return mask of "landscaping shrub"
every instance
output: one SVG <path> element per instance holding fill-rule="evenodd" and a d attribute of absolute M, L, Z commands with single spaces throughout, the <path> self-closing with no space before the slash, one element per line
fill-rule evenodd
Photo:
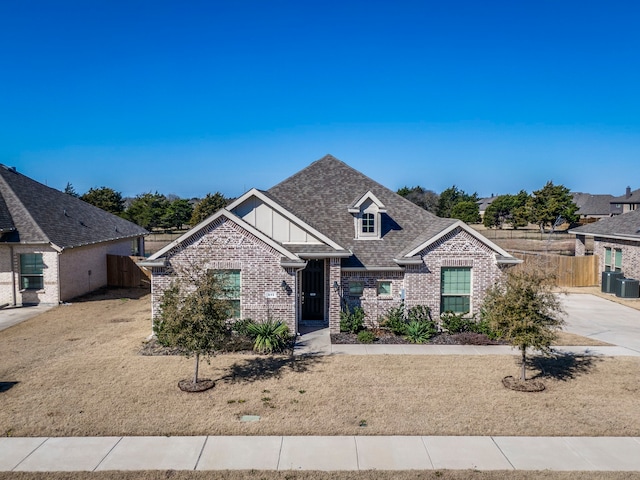
<path fill-rule="evenodd" d="M 475 327 L 475 320 L 472 318 L 465 318 L 466 313 L 456 313 L 449 311 L 440 314 L 440 325 L 443 330 L 451 334 L 466 332 L 473 332 Z"/>
<path fill-rule="evenodd" d="M 410 343 L 424 343 L 426 342 L 437 333 L 437 328 L 434 322 L 430 321 L 414 321 L 407 323 L 405 337 Z"/>
<path fill-rule="evenodd" d="M 407 322 L 405 316 L 405 311 L 404 302 L 400 302 L 402 303 L 397 307 L 391 308 L 388 312 L 386 318 L 380 322 L 380 326 L 388 329 L 396 335 L 404 335 L 406 331 Z"/>
<path fill-rule="evenodd" d="M 231 326 L 232 331 L 240 335 L 245 335 L 250 336 L 248 330 L 249 326 L 256 323 L 252 319 L 246 318 L 247 319 L 236 320 Z"/>
<path fill-rule="evenodd" d="M 340 317 L 340 331 L 343 332 L 353 333 L 357 333 L 364 329 L 364 322 L 365 314 L 364 310 L 360 307 L 355 307 L 352 311 L 347 307 L 345 311 L 341 312 Z"/>
<path fill-rule="evenodd" d="M 271 319 L 260 323 L 252 323 L 247 326 L 247 331 L 249 335 L 255 338 L 253 350 L 260 353 L 268 353 L 281 352 L 288 347 L 291 339 L 288 326 L 282 322 Z"/>
<path fill-rule="evenodd" d="M 409 323 L 414 321 L 422 323 L 427 322 L 432 322 L 430 308 L 425 305 L 416 305 L 408 310 L 407 315 L 407 319 Z"/>
<path fill-rule="evenodd" d="M 376 338 L 375 334 L 372 332 L 368 330 L 363 330 L 359 332 L 357 337 L 359 342 L 365 344 L 370 344 L 374 342 Z"/>

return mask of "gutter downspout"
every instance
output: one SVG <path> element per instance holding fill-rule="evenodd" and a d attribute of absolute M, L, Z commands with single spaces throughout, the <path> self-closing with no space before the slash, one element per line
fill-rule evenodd
<path fill-rule="evenodd" d="M 16 276 L 14 258 L 14 248 L 12 244 L 10 247 L 10 257 L 11 269 L 12 285 L 12 289 L 13 305 L 14 307 L 18 304 L 17 303 Z"/>

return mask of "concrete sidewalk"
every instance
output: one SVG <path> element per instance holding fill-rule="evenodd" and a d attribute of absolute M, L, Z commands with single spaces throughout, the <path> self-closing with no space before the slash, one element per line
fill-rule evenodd
<path fill-rule="evenodd" d="M 0 438 L 0 471 L 91 471 L 114 470 L 263 470 L 422 470 L 445 469 L 515 470 L 640 471 L 640 438 L 624 437 L 517 437 L 377 436 L 294 437 L 290 436 L 195 436 L 191 437 L 100 437 Z"/>

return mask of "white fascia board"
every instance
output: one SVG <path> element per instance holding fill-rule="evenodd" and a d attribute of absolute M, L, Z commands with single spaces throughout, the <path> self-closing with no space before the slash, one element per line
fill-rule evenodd
<path fill-rule="evenodd" d="M 469 234 L 489 247 L 503 257 L 507 258 L 514 257 L 496 244 L 491 241 L 460 220 L 459 220 L 454 223 L 431 238 L 404 256 L 407 257 L 412 257 L 416 255 L 421 251 L 458 227 L 465 231 Z"/>
<path fill-rule="evenodd" d="M 373 266 L 368 267 L 347 267 L 341 268 L 341 272 L 402 272 L 406 270 L 400 267 L 378 266 L 380 267 Z"/>
<path fill-rule="evenodd" d="M 637 242 L 640 242 L 640 236 L 636 236 L 625 234 L 614 234 L 616 233 L 607 234 L 587 233 L 577 232 L 569 230 L 568 233 L 576 235 L 595 237 L 606 239 L 625 240 Z"/>
<path fill-rule="evenodd" d="M 382 213 L 386 213 L 386 207 L 371 191 L 367 191 L 358 201 L 349 208 L 349 213 L 355 213 L 359 212 L 362 204 L 368 199 L 369 199 L 377 205 L 380 212 Z"/>
<path fill-rule="evenodd" d="M 299 259 L 299 257 L 286 249 L 272 239 L 261 232 L 225 208 L 224 208 L 194 227 L 174 241 L 169 244 L 148 258 L 147 261 L 156 260 L 163 256 L 174 248 L 182 244 L 189 239 L 195 234 L 223 216 L 236 224 L 276 250 L 284 256 L 292 260 Z"/>
<path fill-rule="evenodd" d="M 283 216 L 299 226 L 318 239 L 337 250 L 345 250 L 344 248 L 332 240 L 328 237 L 309 225 L 276 202 L 255 188 L 253 188 L 225 208 L 230 211 L 231 211 L 252 196 L 256 197 L 272 208 Z"/>

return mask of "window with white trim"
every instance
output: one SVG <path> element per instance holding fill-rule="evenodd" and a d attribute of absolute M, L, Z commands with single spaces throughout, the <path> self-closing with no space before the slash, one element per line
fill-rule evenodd
<path fill-rule="evenodd" d="M 612 249 L 609 247 L 605 247 L 604 250 L 604 270 L 607 271 L 611 271 L 612 269 Z"/>
<path fill-rule="evenodd" d="M 448 311 L 456 313 L 468 313 L 471 309 L 471 267 L 442 267 L 441 272 L 441 296 L 440 309 L 441 313 Z"/>
<path fill-rule="evenodd" d="M 20 254 L 20 288 L 24 290 L 39 290 L 44 288 L 44 266 L 42 253 L 30 253 L 26 254 Z"/>
<path fill-rule="evenodd" d="M 391 296 L 392 294 L 392 282 L 388 280 L 382 280 L 377 282 L 377 295 L 380 296 Z"/>
<path fill-rule="evenodd" d="M 231 307 L 229 314 L 230 318 L 241 318 L 241 279 L 240 270 L 230 269 L 218 269 L 211 271 L 216 275 L 217 275 L 222 284 L 224 293 L 224 298 L 229 302 Z"/>
<path fill-rule="evenodd" d="M 364 282 L 362 281 L 350 280 L 349 283 L 349 295 L 352 296 L 360 296 L 363 294 L 364 288 Z"/>

